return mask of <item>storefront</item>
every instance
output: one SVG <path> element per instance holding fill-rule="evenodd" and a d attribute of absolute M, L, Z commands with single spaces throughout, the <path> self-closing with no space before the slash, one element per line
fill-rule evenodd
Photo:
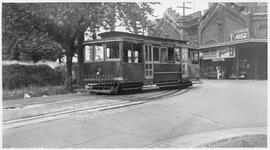
<path fill-rule="evenodd" d="M 210 45 L 206 45 L 201 47 L 201 52 L 202 56 L 201 63 L 201 74 L 202 78 L 213 78 L 217 79 L 218 73 L 221 79 L 267 79 L 267 39 L 242 39 L 239 41 L 237 40 L 229 42 Z"/>
<path fill-rule="evenodd" d="M 221 79 L 267 79 L 267 30 L 268 32 L 267 23 L 267 3 L 213 3 L 206 12 L 202 16 L 198 15 L 194 16 L 193 21 L 184 22 L 189 29 L 183 27 L 183 33 L 186 34 L 181 36 L 190 42 L 188 43 L 199 43 L 191 46 L 199 46 L 195 49 L 200 49 L 200 76 L 203 78 L 209 78 L 218 79 L 218 73 Z M 175 32 L 180 29 L 170 27 L 171 30 L 161 30 L 163 29 L 172 22 L 176 22 L 181 18 L 176 18 L 173 16 L 177 16 L 173 10 L 163 16 L 170 16 L 169 19 L 174 21 L 162 21 L 160 22 L 155 34 L 152 36 L 162 36 L 165 31 L 168 38 L 175 38 L 175 36 L 170 36 L 178 33 Z M 180 23 L 179 27 L 183 25 Z M 189 16 L 188 18 L 193 18 Z"/>

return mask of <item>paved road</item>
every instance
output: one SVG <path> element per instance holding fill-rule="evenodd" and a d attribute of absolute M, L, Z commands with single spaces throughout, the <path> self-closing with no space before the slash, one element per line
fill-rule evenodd
<path fill-rule="evenodd" d="M 163 147 L 167 143 L 188 135 L 233 129 L 267 127 L 267 81 L 261 81 L 209 80 L 205 80 L 203 84 L 196 85 L 186 92 L 181 94 L 151 102 L 133 106 L 110 110 L 94 112 L 86 112 L 88 111 L 79 112 L 60 118 L 14 128 L 4 129 L 3 134 L 3 147 L 24 148 L 32 148 L 36 147 L 55 148 L 126 148 L 130 147 L 134 148 L 145 147 Z M 188 145 L 176 145 L 176 147 L 184 147 Z M 4 119 L 6 114 L 4 109 Z"/>

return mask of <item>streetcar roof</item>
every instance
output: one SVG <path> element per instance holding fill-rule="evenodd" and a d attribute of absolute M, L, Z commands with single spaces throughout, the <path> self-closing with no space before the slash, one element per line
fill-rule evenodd
<path fill-rule="evenodd" d="M 147 36 L 134 34 L 123 32 L 114 31 L 112 32 L 105 32 L 97 35 L 101 37 L 101 39 L 89 40 L 84 42 L 84 44 L 96 43 L 100 42 L 111 41 L 116 41 L 122 39 L 130 39 L 140 41 L 152 41 L 163 42 L 170 43 L 185 44 L 183 45 L 187 44 L 187 41 L 174 39 L 166 38 L 155 37 L 151 36 Z"/>

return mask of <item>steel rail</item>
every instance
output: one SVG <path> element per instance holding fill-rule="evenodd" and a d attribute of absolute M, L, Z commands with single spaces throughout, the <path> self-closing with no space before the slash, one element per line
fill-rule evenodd
<path fill-rule="evenodd" d="M 136 105 L 152 102 L 157 99 L 167 98 L 170 97 L 182 94 L 183 93 L 181 89 L 176 89 L 178 90 L 169 91 L 158 95 L 143 97 L 132 98 L 127 100 L 123 102 L 117 102 L 113 104 L 106 104 L 98 106 L 93 106 L 75 109 L 69 110 L 64 110 L 53 112 L 27 117 L 28 118 L 17 119 L 6 121 L 3 122 L 3 129 L 7 129 L 19 127 L 24 126 L 30 124 L 44 122 L 59 119 L 74 113 L 85 111 L 91 112 L 104 111 L 109 110 Z"/>

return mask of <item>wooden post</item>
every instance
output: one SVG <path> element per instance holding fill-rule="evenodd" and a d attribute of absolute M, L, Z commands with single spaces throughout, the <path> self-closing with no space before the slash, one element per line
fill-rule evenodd
<path fill-rule="evenodd" d="M 236 45 L 235 47 L 236 55 L 236 69 L 237 73 L 236 71 L 237 75 L 236 73 L 237 79 L 238 81 L 239 77 L 239 51 L 240 50 L 236 49 Z"/>
<path fill-rule="evenodd" d="M 258 76 L 258 69 L 259 65 L 258 60 L 259 60 L 258 53 L 257 51 L 254 55 L 255 59 L 254 60 L 254 77 L 256 80 L 259 79 Z"/>
<path fill-rule="evenodd" d="M 122 40 L 119 44 L 119 48 L 118 52 L 119 50 L 120 61 L 123 61 L 124 54 L 123 53 L 123 42 Z"/>

